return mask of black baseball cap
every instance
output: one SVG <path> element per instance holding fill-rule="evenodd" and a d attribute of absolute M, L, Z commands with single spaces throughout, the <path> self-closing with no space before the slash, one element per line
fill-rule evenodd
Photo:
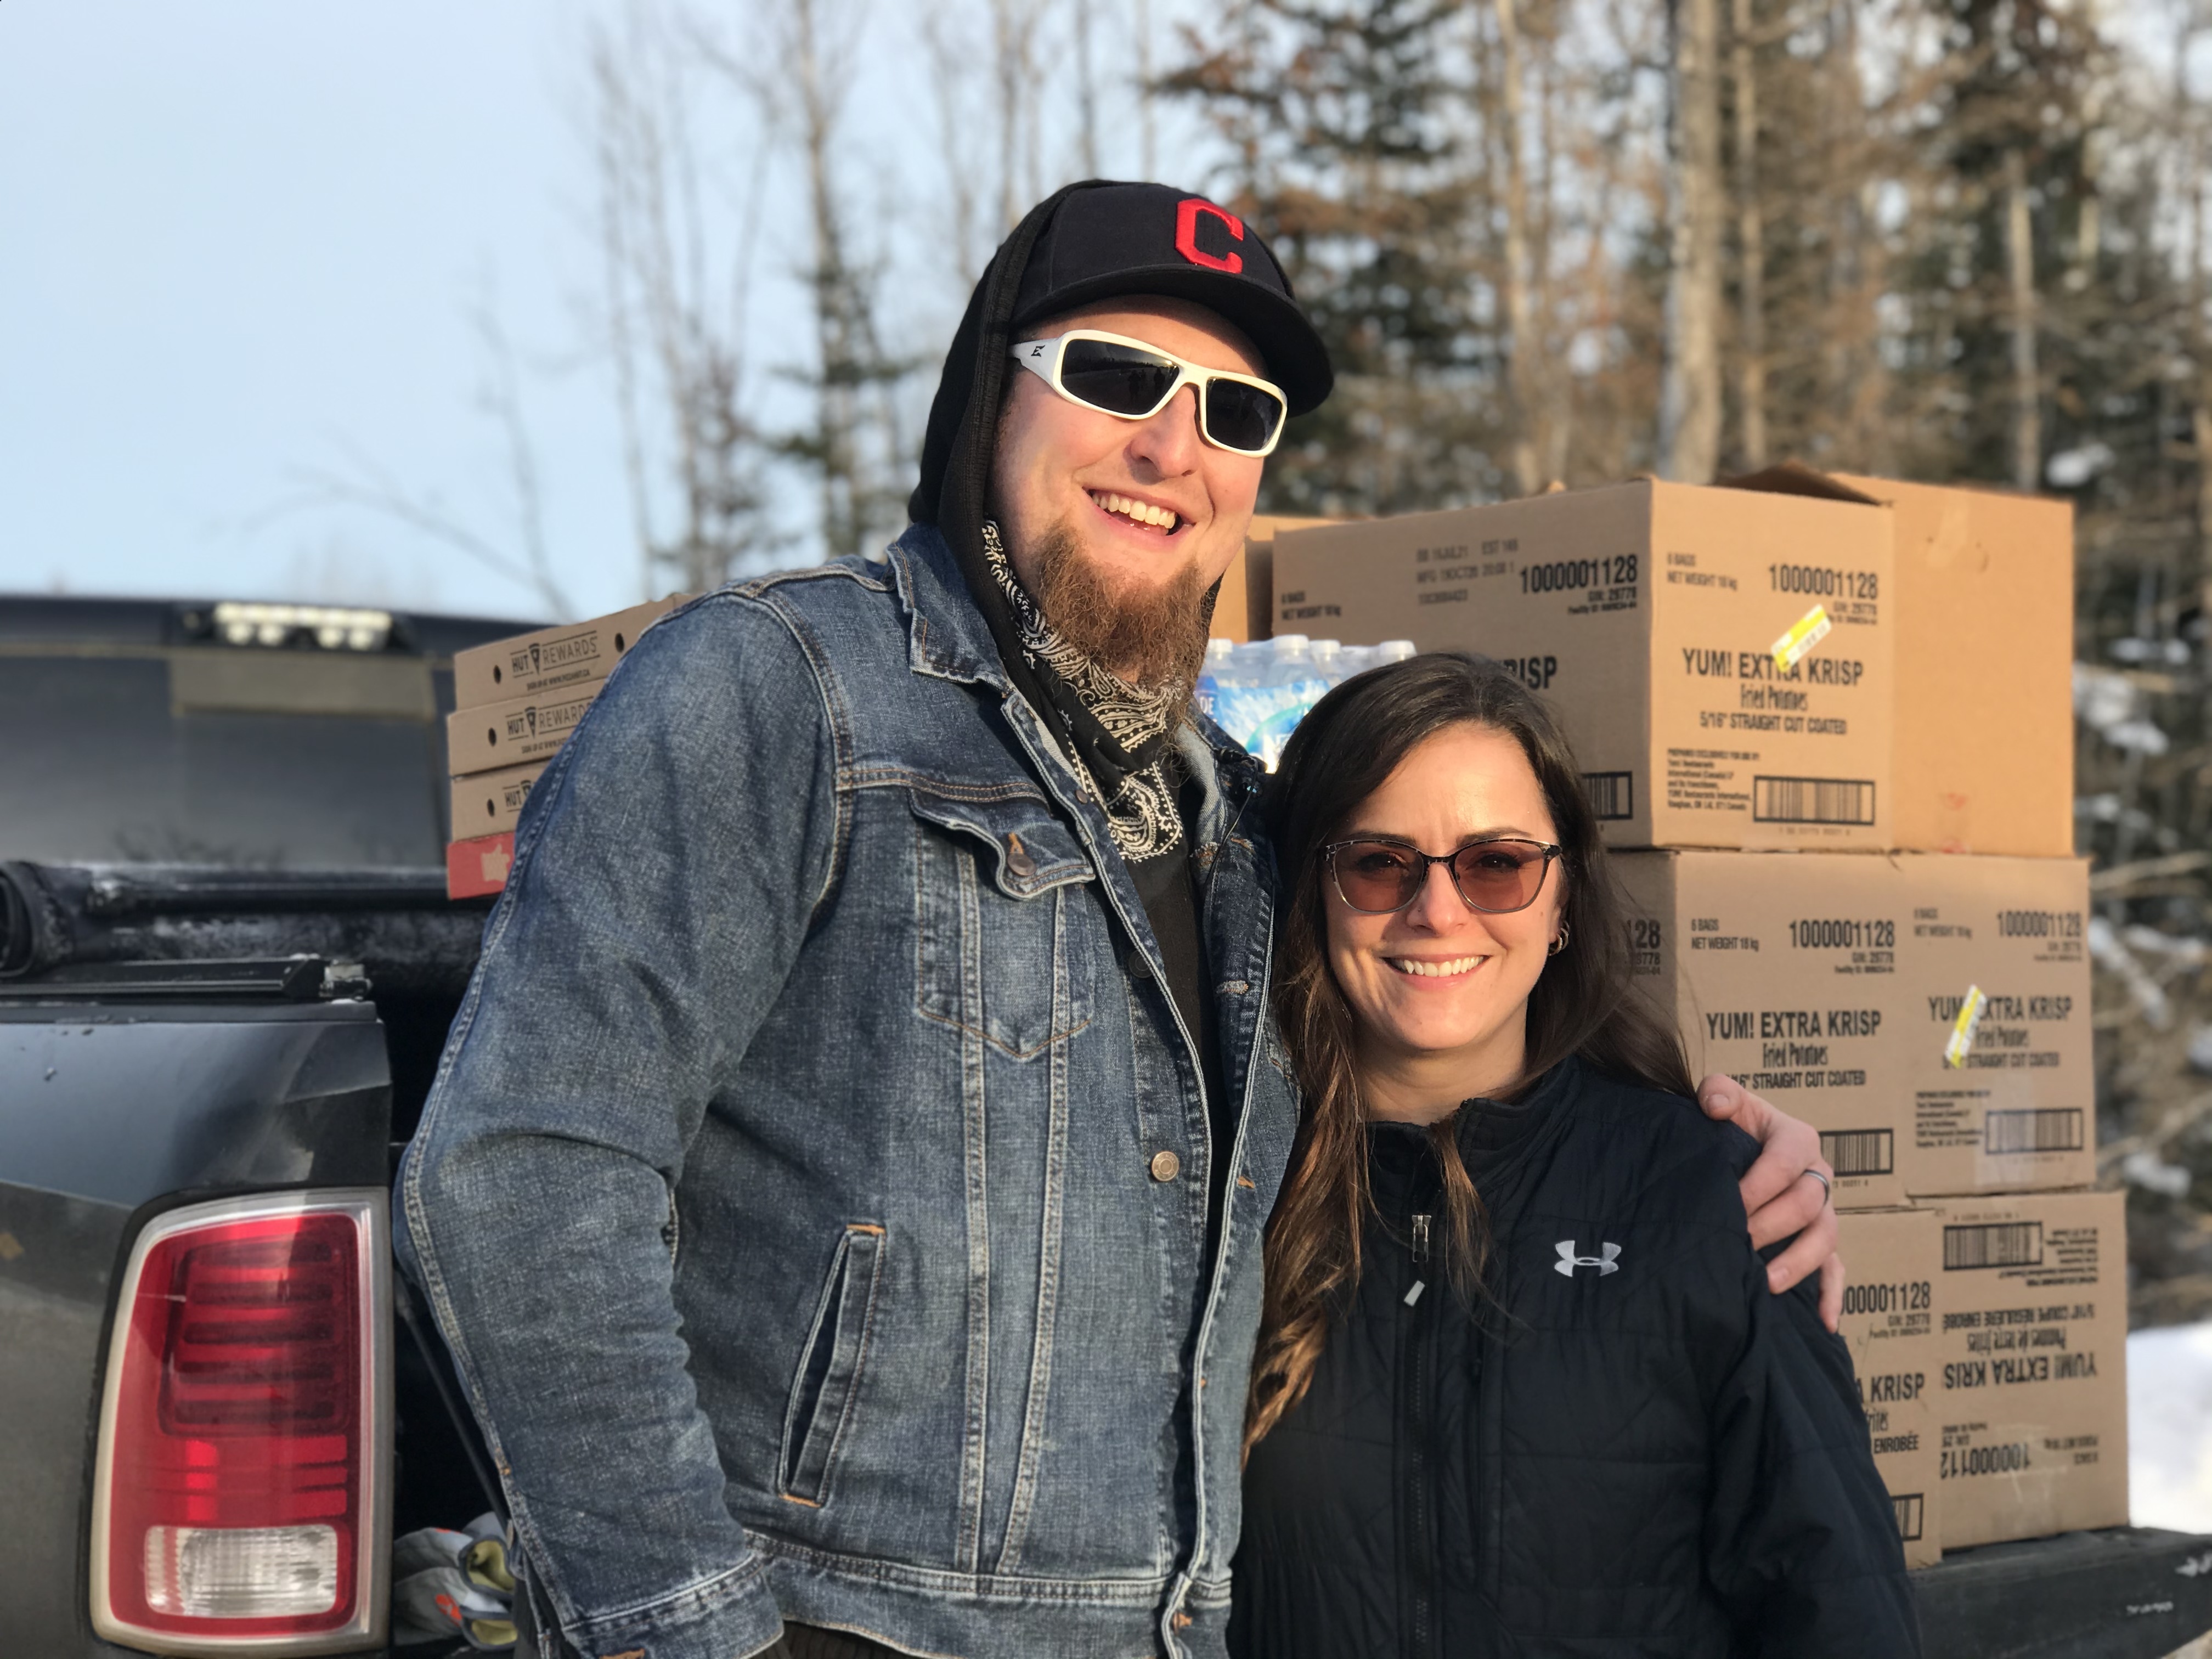
<path fill-rule="evenodd" d="M 1265 359 L 1267 376 L 1283 386 L 1292 415 L 1306 413 L 1328 398 L 1334 380 L 1327 349 L 1295 298 L 1291 283 L 1256 229 L 1231 212 L 1203 197 L 1158 183 L 1099 183 L 1065 192 L 1029 253 L 1011 321 L 1015 340 L 1029 325 L 1113 297 L 1151 295 L 1187 300 L 1226 318 L 1252 340 Z"/>

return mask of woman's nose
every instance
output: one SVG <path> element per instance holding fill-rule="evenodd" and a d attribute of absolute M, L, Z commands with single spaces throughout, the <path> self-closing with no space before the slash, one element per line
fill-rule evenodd
<path fill-rule="evenodd" d="M 1407 919 L 1418 926 L 1441 932 L 1465 917 L 1468 908 L 1457 891 L 1447 864 L 1437 862 L 1427 866 L 1424 885 L 1407 909 Z"/>

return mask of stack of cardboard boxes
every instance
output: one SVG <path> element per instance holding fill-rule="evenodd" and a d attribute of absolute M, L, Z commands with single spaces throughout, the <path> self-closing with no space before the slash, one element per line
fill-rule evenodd
<path fill-rule="evenodd" d="M 448 762 L 452 780 L 447 887 L 452 898 L 475 897 L 496 892 L 504 886 L 513 855 L 514 831 L 530 791 L 619 661 L 647 626 L 684 600 L 673 595 L 600 617 L 501 640 L 456 654 L 453 665 L 455 710 L 447 719 Z"/>
<path fill-rule="evenodd" d="M 2096 1193 L 2086 867 L 2072 855 L 2071 520 L 2063 504 L 1784 468 L 1709 489 L 1647 481 L 1396 520 L 1281 531 L 1271 538 L 1274 627 L 1483 653 L 1546 695 L 1568 729 L 1632 905 L 1638 972 L 1680 1024 L 1695 1071 L 1726 1071 L 1822 1131 L 1850 1277 L 1844 1316 L 1875 1447 L 1913 1565 L 1952 1547 L 2126 1522 L 2124 1237 L 2120 1194 Z"/>

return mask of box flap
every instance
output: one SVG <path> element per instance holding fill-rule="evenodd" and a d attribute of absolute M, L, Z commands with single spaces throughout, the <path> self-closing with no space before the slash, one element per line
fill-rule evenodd
<path fill-rule="evenodd" d="M 1721 487 L 1788 495 L 1874 506 L 1883 505 L 1879 500 L 1796 460 L 1787 460 L 1756 472 L 1718 480 Z"/>

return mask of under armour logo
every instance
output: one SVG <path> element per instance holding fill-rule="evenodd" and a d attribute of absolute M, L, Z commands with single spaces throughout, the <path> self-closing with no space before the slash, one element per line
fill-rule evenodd
<path fill-rule="evenodd" d="M 1555 1247 L 1559 1260 L 1555 1264 L 1555 1270 L 1563 1275 L 1572 1277 L 1578 1267 L 1596 1267 L 1601 1277 L 1619 1272 L 1617 1259 L 1621 1252 L 1621 1246 L 1613 1243 L 1603 1243 L 1601 1246 L 1601 1255 L 1595 1256 L 1580 1256 L 1576 1254 L 1576 1242 L 1572 1240 L 1559 1241 Z"/>

